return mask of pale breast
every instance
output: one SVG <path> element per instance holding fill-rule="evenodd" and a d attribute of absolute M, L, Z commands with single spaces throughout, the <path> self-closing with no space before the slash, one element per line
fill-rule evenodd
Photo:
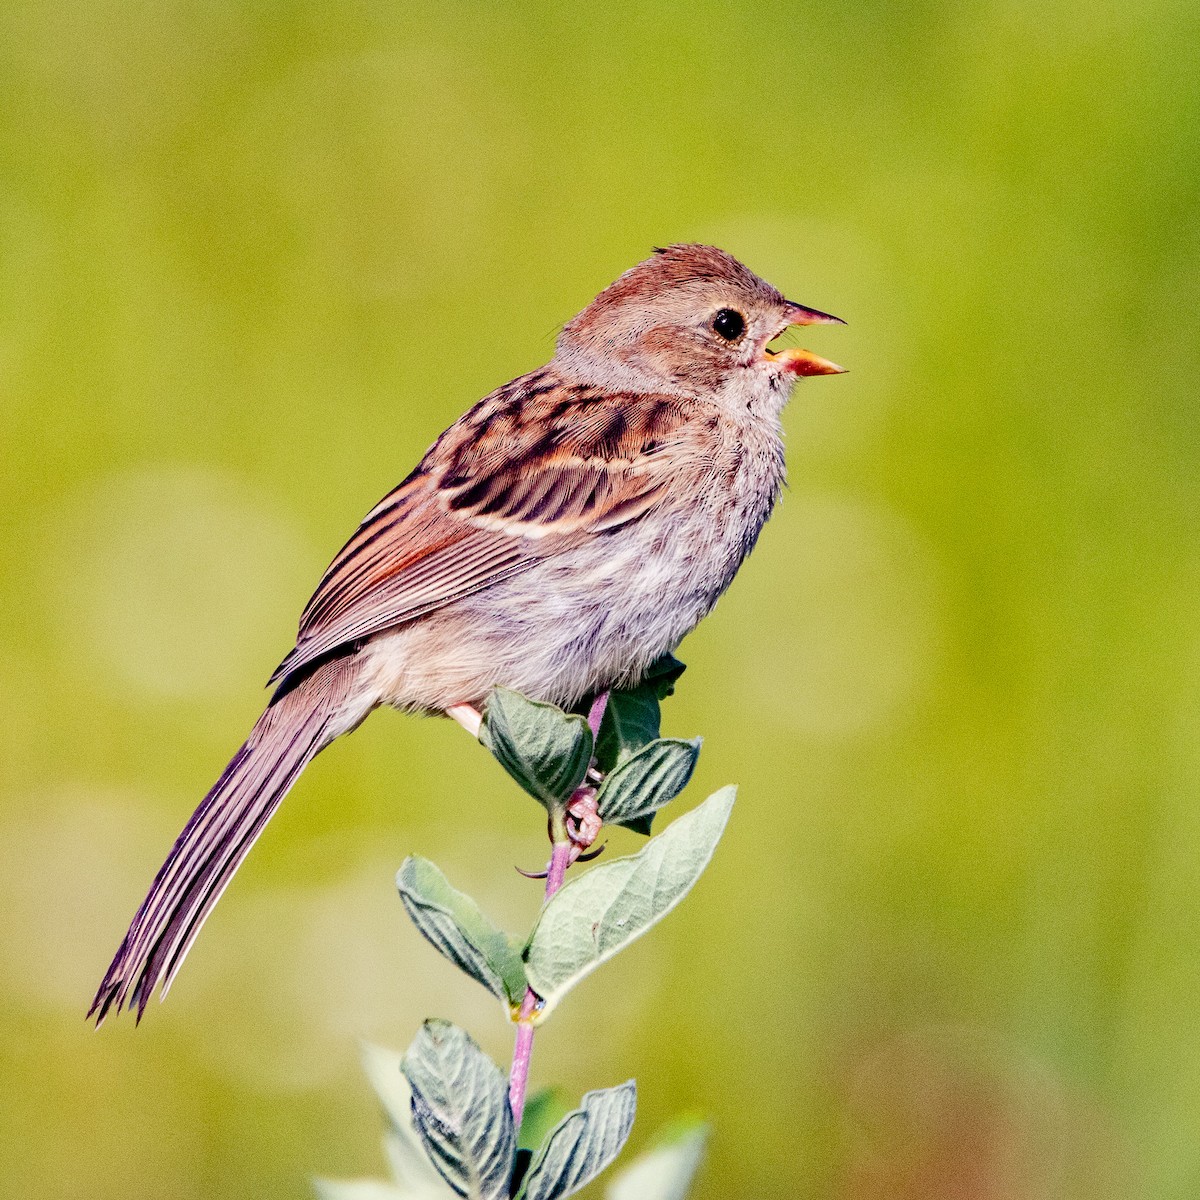
<path fill-rule="evenodd" d="M 457 703 L 480 703 L 495 684 L 565 705 L 594 692 L 636 680 L 650 663 L 679 644 L 727 588 L 769 514 L 782 480 L 782 451 L 777 435 L 760 428 L 727 428 L 698 461 L 694 475 L 670 502 L 621 528 L 594 537 L 523 572 L 375 640 L 367 651 L 383 701 L 408 709 L 441 709 Z"/>

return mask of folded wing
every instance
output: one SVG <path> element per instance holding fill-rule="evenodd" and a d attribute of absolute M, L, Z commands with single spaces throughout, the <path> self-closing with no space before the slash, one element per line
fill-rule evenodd
<path fill-rule="evenodd" d="M 343 648 L 419 617 L 532 567 L 544 559 L 637 519 L 668 498 L 685 456 L 689 423 L 700 416 L 693 404 L 673 397 L 619 395 L 547 381 L 544 373 L 536 373 L 486 398 L 442 436 L 412 475 L 373 510 L 332 563 L 302 615 L 297 644 L 271 678 L 285 691 L 317 662 Z"/>

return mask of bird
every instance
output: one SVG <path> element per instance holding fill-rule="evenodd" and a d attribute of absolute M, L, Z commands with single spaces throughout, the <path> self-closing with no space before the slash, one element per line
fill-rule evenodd
<path fill-rule="evenodd" d="M 492 391 L 440 435 L 412 472 L 369 512 L 326 571 L 300 618 L 297 641 L 268 682 L 275 687 L 264 712 L 175 841 L 111 962 L 87 1015 L 99 1025 L 111 1010 L 136 1009 L 139 1022 L 156 987 L 165 996 L 203 923 L 285 795 L 317 754 L 384 704 L 411 713 L 446 714 L 477 735 L 488 695 L 498 685 L 565 708 L 636 682 L 711 611 L 753 546 L 781 491 L 785 469 L 781 414 L 799 377 L 842 373 L 843 368 L 806 350 L 770 346 L 790 326 L 845 323 L 827 313 L 793 302 L 730 254 L 710 245 L 673 243 L 624 272 L 561 329 L 552 361 Z"/>

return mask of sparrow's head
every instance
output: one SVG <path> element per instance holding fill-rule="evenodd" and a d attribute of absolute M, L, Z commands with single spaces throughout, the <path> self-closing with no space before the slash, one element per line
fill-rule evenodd
<path fill-rule="evenodd" d="M 558 362 L 574 374 L 595 383 L 620 385 L 623 377 L 673 392 L 756 394 L 762 392 L 786 395 L 798 376 L 840 373 L 843 369 L 803 349 L 772 351 L 767 345 L 792 325 L 843 324 L 838 318 L 792 302 L 726 252 L 703 244 L 676 244 L 660 250 L 619 277 L 565 327 L 558 341 Z"/>

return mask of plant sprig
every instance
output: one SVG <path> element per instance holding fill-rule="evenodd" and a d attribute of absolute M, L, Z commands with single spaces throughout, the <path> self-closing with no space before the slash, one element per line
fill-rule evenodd
<path fill-rule="evenodd" d="M 630 1134 L 637 1105 L 634 1081 L 587 1093 L 577 1108 L 549 1126 L 544 1093 L 525 1108 L 525 1094 L 534 1034 L 576 984 L 659 922 L 688 894 L 711 859 L 733 808 L 735 788 L 723 788 L 651 838 L 654 816 L 687 786 L 699 756 L 700 740 L 661 738 L 659 706 L 685 668 L 669 655 L 651 669 L 637 688 L 600 698 L 586 717 L 497 688 L 490 696 L 479 739 L 515 781 L 546 809 L 552 849 L 543 906 L 533 927 L 523 939 L 497 929 L 470 897 L 454 888 L 434 864 L 417 856 L 406 859 L 396 877 L 400 898 L 418 930 L 444 957 L 498 998 L 518 1031 L 508 1079 L 465 1032 L 446 1021 L 427 1020 L 404 1057 L 370 1049 L 365 1067 L 390 1119 L 385 1144 L 394 1182 L 318 1180 L 321 1200 L 562 1200 L 587 1185 L 616 1159 Z M 607 1192 L 610 1200 L 683 1200 L 702 1156 L 705 1131 L 693 1123 L 655 1147 L 617 1177 Z M 581 851 L 571 815 L 588 804 L 600 823 L 623 825 L 650 837 L 639 853 L 593 867 L 564 886 L 565 871 Z"/>

